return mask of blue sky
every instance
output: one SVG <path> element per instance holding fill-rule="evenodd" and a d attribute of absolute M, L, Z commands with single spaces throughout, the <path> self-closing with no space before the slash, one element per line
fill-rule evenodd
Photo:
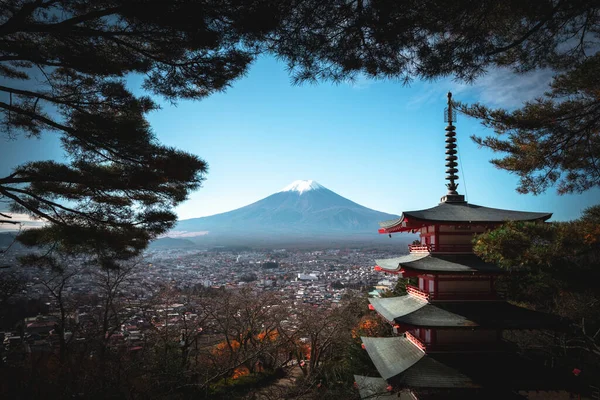
<path fill-rule="evenodd" d="M 550 75 L 545 70 L 526 76 L 516 76 L 506 71 L 492 71 L 472 85 L 459 84 L 449 79 L 431 83 L 415 82 L 408 87 L 394 81 L 371 81 L 361 78 L 354 84 L 329 84 L 293 86 L 284 65 L 266 56 L 256 62 L 245 77 L 235 82 L 227 92 L 216 94 L 202 101 L 183 101 L 174 106 L 157 98 L 163 108 L 149 115 L 149 120 L 160 141 L 198 155 L 208 162 L 210 169 L 203 187 L 176 209 L 181 219 L 210 215 L 231 210 L 264 198 L 298 179 L 312 179 L 343 196 L 370 208 L 396 214 L 409 210 L 433 207 L 445 193 L 444 132 L 443 112 L 448 89 L 453 91 L 455 99 L 465 102 L 481 101 L 491 105 L 511 108 L 545 91 Z M 459 115 L 457 131 L 461 165 L 459 193 L 467 195 L 469 202 L 492 207 L 553 212 L 555 221 L 577 218 L 585 207 L 598 203 L 600 189 L 578 195 L 557 196 L 553 189 L 540 196 L 516 194 L 517 178 L 492 166 L 489 161 L 494 155 L 490 151 L 478 148 L 468 136 L 492 134 L 475 121 Z M 3 143 L 3 156 L 0 160 L 0 172 L 4 173 L 19 162 L 36 159 L 59 159 L 62 153 L 57 139 L 48 133 L 41 141 L 23 139 Z M 138 92 L 141 81 L 133 77 L 128 84 Z"/>

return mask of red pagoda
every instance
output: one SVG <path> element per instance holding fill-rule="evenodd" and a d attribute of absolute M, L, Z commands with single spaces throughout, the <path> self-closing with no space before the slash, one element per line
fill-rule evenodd
<path fill-rule="evenodd" d="M 380 233 L 389 235 L 401 232 L 420 233 L 420 244 L 409 245 L 409 254 L 396 258 L 376 260 L 376 270 L 398 275 L 402 278 L 415 278 L 418 284 L 407 285 L 407 295 L 390 298 L 371 298 L 369 308 L 393 326 L 394 337 L 362 337 L 362 343 L 381 377 L 355 377 L 362 398 L 404 398 L 408 399 L 453 398 L 478 398 L 493 399 L 523 398 L 517 393 L 532 390 L 551 390 L 556 382 L 549 373 L 516 354 L 512 347 L 501 338 L 504 329 L 533 329 L 556 328 L 559 321 L 553 316 L 521 308 L 504 301 L 496 286 L 496 279 L 504 272 L 494 264 L 486 263 L 473 253 L 472 244 L 473 235 L 494 228 L 507 221 L 545 221 L 551 217 L 551 213 L 524 212 L 491 208 L 468 203 L 457 191 L 457 157 L 454 121 L 456 117 L 449 92 L 448 106 L 445 112 L 447 185 L 448 191 L 437 206 L 422 210 L 405 212 L 397 219 L 380 223 Z"/>

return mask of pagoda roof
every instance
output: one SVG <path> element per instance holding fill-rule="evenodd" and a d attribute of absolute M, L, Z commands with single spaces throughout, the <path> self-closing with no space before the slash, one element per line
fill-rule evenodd
<path fill-rule="evenodd" d="M 443 202 L 438 205 L 431 208 L 420 210 L 403 212 L 400 218 L 380 222 L 380 233 L 388 233 L 412 230 L 419 227 L 423 222 L 483 224 L 500 223 L 508 221 L 545 221 L 551 217 L 553 213 L 528 212 L 493 208 L 481 206 L 464 202 Z"/>
<path fill-rule="evenodd" d="M 373 305 L 376 311 L 387 320 L 394 323 L 396 318 L 410 314 L 427 305 L 428 301 L 420 297 L 409 295 L 385 298 L 369 298 L 369 302 Z"/>
<path fill-rule="evenodd" d="M 387 337 L 383 338 L 365 337 L 360 337 L 372 361 L 382 378 L 389 379 L 401 374 L 420 360 L 425 357 L 425 353 L 404 337 Z"/>
<path fill-rule="evenodd" d="M 388 385 L 387 381 L 380 377 L 370 377 L 358 375 L 354 375 L 354 379 L 358 387 L 360 397 L 364 399 L 371 399 L 375 400 L 397 398 L 397 395 L 392 393 L 387 390 Z"/>
<path fill-rule="evenodd" d="M 552 315 L 516 306 L 504 301 L 459 301 L 431 303 L 411 295 L 380 299 L 369 299 L 375 310 L 387 320 L 398 324 L 422 327 L 475 328 L 473 327 L 498 329 L 540 329 L 560 326 L 560 319 Z"/>
<path fill-rule="evenodd" d="M 546 390 L 564 388 L 565 382 L 557 373 L 535 364 L 526 358 L 510 353 L 441 353 L 425 354 L 405 337 L 383 338 L 372 338 L 362 337 L 365 348 L 381 376 L 395 386 L 407 388 L 444 388 L 448 389 L 497 387 L 502 389 L 529 390 Z"/>
<path fill-rule="evenodd" d="M 402 268 L 406 268 L 418 271 L 444 273 L 472 273 L 477 272 L 498 274 L 503 272 L 499 267 L 492 263 L 487 263 L 480 258 L 473 254 L 444 254 L 418 253 L 410 253 L 410 254 L 394 258 L 375 260 L 377 265 L 384 270 L 392 272 L 397 272 Z"/>

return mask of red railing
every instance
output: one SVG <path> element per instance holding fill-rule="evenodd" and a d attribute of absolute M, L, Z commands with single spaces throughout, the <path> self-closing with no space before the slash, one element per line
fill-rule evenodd
<path fill-rule="evenodd" d="M 430 293 L 424 291 L 415 286 L 411 285 L 406 285 L 406 287 L 407 293 L 424 299 L 429 300 L 430 296 Z"/>
<path fill-rule="evenodd" d="M 432 245 L 424 245 L 418 244 L 420 245 L 416 245 L 410 244 L 412 245 L 408 245 L 409 249 L 409 250 L 411 253 L 430 252 L 431 252 Z"/>
<path fill-rule="evenodd" d="M 426 348 L 427 347 L 423 341 L 422 341 L 417 337 L 410 333 L 411 332 L 406 331 L 405 334 L 407 339 L 410 341 L 422 350 L 424 351 Z"/>
<path fill-rule="evenodd" d="M 470 244 L 430 244 L 426 245 L 422 244 L 415 245 L 408 245 L 409 252 L 414 253 L 453 253 L 473 253 L 473 246 Z"/>
<path fill-rule="evenodd" d="M 503 292 L 487 291 L 457 291 L 447 292 L 449 291 L 441 292 L 427 292 L 413 285 L 406 285 L 407 293 L 430 301 L 453 300 L 497 300 L 505 297 Z"/>

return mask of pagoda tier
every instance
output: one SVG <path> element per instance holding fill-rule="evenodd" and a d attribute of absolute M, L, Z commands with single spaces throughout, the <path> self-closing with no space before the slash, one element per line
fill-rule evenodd
<path fill-rule="evenodd" d="M 464 201 L 458 202 L 454 202 L 444 201 L 437 206 L 422 210 L 403 212 L 400 218 L 381 222 L 379 232 L 385 234 L 418 230 L 427 225 L 455 225 L 459 224 L 480 225 L 484 226 L 501 224 L 507 221 L 545 221 L 551 217 L 553 213 L 528 212 L 500 209 L 486 207 L 468 203 Z"/>
<path fill-rule="evenodd" d="M 362 337 L 363 344 L 381 377 L 387 381 L 395 389 L 431 390 L 439 394 L 441 390 L 469 389 L 474 390 L 488 390 L 495 389 L 508 392 L 532 390 L 554 390 L 565 387 L 565 380 L 558 377 L 554 371 L 535 365 L 529 360 L 515 354 L 507 353 L 464 353 L 460 352 L 427 354 L 413 345 L 407 337 L 376 338 Z"/>
<path fill-rule="evenodd" d="M 485 262 L 480 258 L 473 254 L 450 254 L 442 255 L 426 253 L 410 253 L 410 254 L 394 258 L 375 260 L 378 270 L 391 273 L 400 273 L 404 277 L 416 276 L 420 273 L 453 274 L 469 273 L 471 275 L 478 273 L 489 275 L 490 274 L 504 274 L 503 270 L 498 267 L 494 264 Z"/>
<path fill-rule="evenodd" d="M 417 390 L 405 389 L 398 392 L 389 392 L 390 386 L 384 378 L 376 377 L 370 377 L 359 375 L 354 375 L 355 383 L 360 395 L 361 399 L 367 400 L 417 400 L 479 400 L 483 399 L 490 400 L 523 400 L 527 398 L 516 393 L 512 393 L 505 391 L 479 389 L 475 390 L 469 389 L 446 391 L 439 393 L 439 391 L 432 392 L 425 389 Z"/>
<path fill-rule="evenodd" d="M 415 253 L 395 258 L 376 260 L 376 270 L 399 275 L 403 278 L 418 277 L 418 286 L 407 285 L 407 292 L 430 301 L 471 300 L 500 300 L 502 293 L 496 292 L 495 283 L 497 276 L 505 272 L 493 264 L 485 262 L 473 254 L 453 254 L 444 255 L 425 253 Z"/>
<path fill-rule="evenodd" d="M 467 301 L 431 302 L 419 296 L 409 294 L 404 296 L 388 298 L 371 298 L 369 307 L 380 315 L 384 320 L 392 325 L 395 334 L 404 334 L 414 346 L 428 353 L 453 351 L 470 352 L 491 352 L 512 351 L 511 346 L 502 339 L 502 329 L 561 329 L 562 321 L 555 316 L 522 308 L 503 301 Z"/>
<path fill-rule="evenodd" d="M 463 302 L 459 301 L 430 303 L 426 300 L 416 296 L 409 294 L 404 296 L 388 298 L 370 298 L 369 300 L 375 311 L 391 324 L 398 325 L 402 331 L 414 328 L 464 328 L 469 330 L 478 329 L 535 329 L 558 328 L 562 322 L 555 316 L 519 307 L 504 301 L 494 301 L 490 302 L 472 301 Z"/>
<path fill-rule="evenodd" d="M 387 221 L 380 223 L 380 233 L 389 234 L 403 232 L 420 233 L 420 243 L 408 245 L 410 253 L 463 254 L 472 254 L 472 236 L 494 228 L 507 221 L 544 221 L 551 217 L 552 213 L 524 212 L 483 207 L 462 202 L 450 202 L 446 201 L 435 207 L 424 210 L 404 212 L 399 219 Z"/>

